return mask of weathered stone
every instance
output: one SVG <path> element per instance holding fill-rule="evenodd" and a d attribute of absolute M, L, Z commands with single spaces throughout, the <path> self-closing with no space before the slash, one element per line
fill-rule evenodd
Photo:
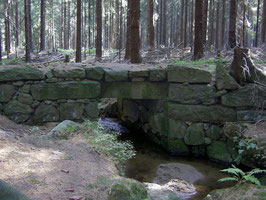
<path fill-rule="evenodd" d="M 14 188 L 12 186 L 1 180 L 0 181 L 0 200 L 30 200 L 30 199 L 20 192 Z"/>
<path fill-rule="evenodd" d="M 207 147 L 207 151 L 208 157 L 212 160 L 218 161 L 222 161 L 227 163 L 231 163 L 233 160 L 231 156 L 229 150 L 228 152 L 227 146 L 225 142 L 217 141 L 213 143 Z"/>
<path fill-rule="evenodd" d="M 32 108 L 36 108 L 40 103 L 39 101 L 33 101 L 32 106 L 31 104 Z"/>
<path fill-rule="evenodd" d="M 48 79 L 54 78 L 53 72 L 50 70 L 45 73 L 45 77 Z"/>
<path fill-rule="evenodd" d="M 212 80 L 212 75 L 210 72 L 203 69 L 201 69 L 189 66 L 176 65 L 172 65 L 168 67 L 168 80 L 169 82 L 188 83 L 210 83 Z"/>
<path fill-rule="evenodd" d="M 165 69 L 154 69 L 150 71 L 150 73 L 149 80 L 152 81 L 156 82 L 156 81 L 160 82 L 158 81 L 165 81 L 167 77 L 167 70 Z"/>
<path fill-rule="evenodd" d="M 266 120 L 266 111 L 256 110 L 258 111 L 252 110 L 245 110 L 241 111 L 237 111 L 237 120 L 240 121 L 257 121 L 261 119 L 262 119 Z"/>
<path fill-rule="evenodd" d="M 146 69 L 137 69 L 135 70 L 130 70 L 129 73 L 129 77 L 132 78 L 147 77 L 149 76 L 149 71 Z"/>
<path fill-rule="evenodd" d="M 206 136 L 212 139 L 217 140 L 221 137 L 222 131 L 223 129 L 216 125 L 211 125 L 211 127 L 207 130 L 206 131 Z"/>
<path fill-rule="evenodd" d="M 226 94 L 228 92 L 225 90 L 219 90 L 221 91 L 217 91 L 216 96 L 217 97 L 219 97 Z"/>
<path fill-rule="evenodd" d="M 79 130 L 80 129 L 80 125 L 77 123 L 69 120 L 65 120 L 59 124 L 54 128 L 47 134 L 47 137 L 52 138 L 64 138 L 66 139 L 69 135 L 70 134 Z"/>
<path fill-rule="evenodd" d="M 44 75 L 43 75 L 42 71 L 39 70 L 35 68 L 31 67 L 24 66 L 20 66 L 16 65 L 17 66 L 11 66 L 5 67 L 0 69 L 0 81 L 8 81 L 27 80 L 37 80 L 44 79 Z"/>
<path fill-rule="evenodd" d="M 129 74 L 128 70 L 121 69 L 117 68 L 106 68 L 104 69 L 105 73 L 105 81 L 109 82 L 113 82 L 126 81 L 128 80 L 128 74 Z"/>
<path fill-rule="evenodd" d="M 58 79 L 56 78 L 49 78 L 45 80 L 47 83 L 54 83 L 58 82 Z"/>
<path fill-rule="evenodd" d="M 185 121 L 202 122 L 209 122 L 218 123 L 223 122 L 236 121 L 236 111 L 233 109 L 220 106 L 213 106 L 193 105 L 184 105 L 180 104 L 168 103 L 168 115 L 171 119 L 172 118 Z"/>
<path fill-rule="evenodd" d="M 210 138 L 204 138 L 205 142 L 206 145 L 210 145 L 212 143 L 212 139 Z"/>
<path fill-rule="evenodd" d="M 10 85 L 0 85 L 0 102 L 8 102 L 15 93 L 16 92 L 16 88 L 14 86 Z"/>
<path fill-rule="evenodd" d="M 3 108 L 3 106 L 0 102 L 0 112 L 2 112 Z"/>
<path fill-rule="evenodd" d="M 30 91 L 30 85 L 26 85 L 22 86 L 20 89 L 19 87 L 19 92 L 26 93 L 28 94 Z"/>
<path fill-rule="evenodd" d="M 205 105 L 214 104 L 216 101 L 216 93 L 215 88 L 214 86 L 206 85 L 192 85 L 174 84 L 170 84 L 169 89 L 169 100 L 174 101 L 176 101 L 183 104 L 207 104 Z"/>
<path fill-rule="evenodd" d="M 264 88 L 255 84 L 251 84 L 246 86 L 222 96 L 222 104 L 227 106 L 234 107 L 242 107 L 247 106 L 258 107 L 262 107 L 266 108 L 266 104 L 262 103 L 265 101 L 266 97 L 266 93 Z"/>
<path fill-rule="evenodd" d="M 134 82 L 144 82 L 145 80 L 146 79 L 142 77 L 138 77 L 136 78 L 132 78 L 131 81 Z"/>
<path fill-rule="evenodd" d="M 53 73 L 55 77 L 60 78 L 84 78 L 86 77 L 86 73 L 84 69 L 80 68 L 71 68 L 67 69 L 69 68 L 64 69 L 60 68 L 56 68 L 52 70 L 52 74 Z"/>
<path fill-rule="evenodd" d="M 36 110 L 33 118 L 36 123 L 40 123 L 53 122 L 59 121 L 59 112 L 54 106 L 41 103 L 37 109 Z"/>
<path fill-rule="evenodd" d="M 118 98 L 139 99 L 165 99 L 167 98 L 168 88 L 168 84 L 166 83 L 159 83 L 139 82 L 131 82 L 133 83 L 125 82 L 119 82 L 115 83 L 104 83 L 103 86 L 103 90 L 102 97 L 107 98 Z"/>
<path fill-rule="evenodd" d="M 190 154 L 190 152 L 188 147 L 185 143 L 183 139 L 176 139 L 172 140 L 168 140 L 168 145 L 167 150 L 173 154 L 178 155 L 186 155 Z"/>
<path fill-rule="evenodd" d="M 84 104 L 76 103 L 64 103 L 60 104 L 60 119 L 63 120 L 67 119 L 70 120 L 78 120 L 82 119 L 82 117 L 84 110 Z"/>
<path fill-rule="evenodd" d="M 133 123 L 137 121 L 139 117 L 138 106 L 135 102 L 128 100 L 124 100 L 123 103 L 123 117 L 124 117 L 129 120 L 129 121 Z"/>
<path fill-rule="evenodd" d="M 216 67 L 216 86 L 218 90 L 228 89 L 229 90 L 234 90 L 239 88 L 240 87 L 234 79 L 235 78 L 231 77 L 223 65 L 219 64 Z"/>
<path fill-rule="evenodd" d="M 195 146 L 190 146 L 191 154 L 197 157 L 205 157 L 206 155 L 206 149 L 205 145 L 200 145 Z"/>
<path fill-rule="evenodd" d="M 85 113 L 85 116 L 89 118 L 98 118 L 100 113 L 100 111 L 98 107 L 98 102 L 96 101 L 94 102 L 89 102 L 89 103 L 85 105 L 84 109 Z"/>
<path fill-rule="evenodd" d="M 24 82 L 22 81 L 19 81 L 11 83 L 15 86 L 23 86 L 24 84 Z"/>
<path fill-rule="evenodd" d="M 148 121 L 153 133 L 159 133 L 165 136 L 167 136 L 167 131 L 168 133 L 167 128 L 168 120 L 166 116 L 162 113 L 157 113 L 155 114 L 150 114 L 149 118 L 148 116 Z"/>
<path fill-rule="evenodd" d="M 88 79 L 97 80 L 102 80 L 104 76 L 104 71 L 102 67 L 85 67 L 86 75 L 86 76 Z"/>
<path fill-rule="evenodd" d="M 185 143 L 188 145 L 203 145 L 205 143 L 204 134 L 203 124 L 201 123 L 194 123 L 187 128 L 186 133 L 184 139 Z"/>
<path fill-rule="evenodd" d="M 95 98 L 99 96 L 101 88 L 100 87 L 100 83 L 95 81 L 83 81 L 79 82 L 71 81 L 71 82 L 49 83 L 45 83 L 36 85 L 32 85 L 31 90 L 34 99 L 37 100 L 50 100 L 69 99 L 80 99 Z"/>
<path fill-rule="evenodd" d="M 18 101 L 25 104 L 30 105 L 32 104 L 33 100 L 32 96 L 28 94 L 23 93 L 19 93 L 18 97 Z"/>
<path fill-rule="evenodd" d="M 27 121 L 29 119 L 30 115 L 27 114 L 17 113 L 15 114 L 14 114 L 7 116 L 11 121 L 15 121 L 13 122 L 20 124 L 18 123 L 23 123 Z"/>
<path fill-rule="evenodd" d="M 4 106 L 4 112 L 6 115 L 10 115 L 19 113 L 24 114 L 28 114 L 32 113 L 33 110 L 32 109 L 29 105 L 23 104 L 21 102 L 14 100 L 12 101 L 11 101 Z"/>
<path fill-rule="evenodd" d="M 172 119 L 168 119 L 168 138 L 175 139 L 183 139 L 185 135 L 187 127 L 186 123 L 185 123 L 182 121 Z"/>

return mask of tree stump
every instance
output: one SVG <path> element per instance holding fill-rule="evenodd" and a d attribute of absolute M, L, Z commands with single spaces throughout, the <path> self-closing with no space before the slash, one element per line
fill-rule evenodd
<path fill-rule="evenodd" d="M 256 67 L 253 62 L 250 56 L 250 50 L 246 48 L 235 48 L 234 51 L 234 59 L 230 67 L 229 73 L 238 83 L 243 85 L 245 83 L 252 83 L 256 82 L 259 83 L 266 84 L 266 77 L 261 70 Z"/>

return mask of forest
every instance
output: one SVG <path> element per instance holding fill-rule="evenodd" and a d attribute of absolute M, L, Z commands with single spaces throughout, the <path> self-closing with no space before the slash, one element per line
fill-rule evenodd
<path fill-rule="evenodd" d="M 1 0 L 0 25 L 0 60 L 7 58 L 15 58 L 24 56 L 27 62 L 31 62 L 31 54 L 47 50 L 54 52 L 76 53 L 75 59 L 77 63 L 85 59 L 87 55 L 95 55 L 96 60 L 100 60 L 104 56 L 115 53 L 119 59 L 127 60 L 131 59 L 131 63 L 140 63 L 144 51 L 161 53 L 168 57 L 175 56 L 173 52 L 178 50 L 192 52 L 191 59 L 196 60 L 204 57 L 204 53 L 214 53 L 215 56 L 223 50 L 230 50 L 237 46 L 250 48 L 262 46 L 265 42 L 266 26 L 266 0 L 157 0 L 110 0 L 106 1 L 98 0 L 39 0 Z"/>

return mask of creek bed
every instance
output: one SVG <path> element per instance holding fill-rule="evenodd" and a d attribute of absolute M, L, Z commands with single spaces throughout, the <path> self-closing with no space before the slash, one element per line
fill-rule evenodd
<path fill-rule="evenodd" d="M 128 161 L 125 168 L 125 175 L 129 178 L 135 179 L 141 182 L 155 183 L 166 182 L 169 180 L 178 178 L 194 185 L 196 192 L 190 194 L 181 198 L 185 199 L 198 200 L 204 198 L 211 190 L 229 187 L 233 185 L 232 183 L 222 183 L 217 180 L 226 176 L 229 176 L 219 171 L 228 167 L 213 162 L 206 159 L 189 156 L 171 156 L 161 148 L 146 140 L 143 134 L 128 130 L 118 121 L 114 119 L 107 118 L 99 120 L 101 124 L 108 128 L 122 133 L 121 140 L 131 140 L 137 152 L 135 157 Z M 164 167 L 166 171 L 163 171 Z"/>

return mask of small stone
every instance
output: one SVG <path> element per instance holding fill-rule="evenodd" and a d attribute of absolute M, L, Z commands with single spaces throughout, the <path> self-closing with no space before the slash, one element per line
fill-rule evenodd
<path fill-rule="evenodd" d="M 0 102 L 6 102 L 10 101 L 12 97 L 15 93 L 16 92 L 16 88 L 12 85 L 3 84 L 5 85 L 0 85 Z"/>
<path fill-rule="evenodd" d="M 219 90 L 221 91 L 216 92 L 216 97 L 219 97 L 226 94 L 228 92 L 225 90 Z"/>
<path fill-rule="evenodd" d="M 234 79 L 234 78 L 230 76 L 228 72 L 226 70 L 224 66 L 220 64 L 218 64 L 216 68 L 216 86 L 218 90 L 228 89 L 229 90 L 234 90 L 239 88 L 240 87 Z"/>
<path fill-rule="evenodd" d="M 30 91 L 30 85 L 23 85 L 20 89 L 19 87 L 19 92 L 26 93 L 28 94 Z"/>
<path fill-rule="evenodd" d="M 40 103 L 39 101 L 33 101 L 32 106 L 31 104 L 32 108 L 36 108 Z"/>
<path fill-rule="evenodd" d="M 216 125 L 211 125 L 210 129 L 206 130 L 206 136 L 212 139 L 217 140 L 221 137 L 222 133 L 222 131 L 223 129 Z"/>
<path fill-rule="evenodd" d="M 183 139 L 185 135 L 187 127 L 186 123 L 183 122 L 178 120 L 169 119 L 168 122 L 168 138 L 173 139 Z"/>
<path fill-rule="evenodd" d="M 212 143 L 212 140 L 209 138 L 204 138 L 206 146 L 207 145 L 208 145 Z"/>
<path fill-rule="evenodd" d="M 20 81 L 16 81 L 18 82 L 13 82 L 13 85 L 16 86 L 23 86 L 24 84 L 24 82 Z"/>
<path fill-rule="evenodd" d="M 44 104 L 50 105 L 54 102 L 53 101 L 47 100 L 43 101 L 46 103 Z"/>
<path fill-rule="evenodd" d="M 50 79 L 54 77 L 54 76 L 51 70 L 50 70 L 46 72 L 45 75 L 47 78 L 48 79 Z"/>
<path fill-rule="evenodd" d="M 84 110 L 84 104 L 76 103 L 64 103 L 60 104 L 60 116 L 61 120 L 78 120 L 82 119 L 82 117 Z"/>
<path fill-rule="evenodd" d="M 46 79 L 46 82 L 49 83 L 53 83 L 58 82 L 58 79 L 56 78 L 50 78 Z"/>
<path fill-rule="evenodd" d="M 225 142 L 217 141 L 215 142 L 214 142 L 210 145 L 207 148 L 207 153 L 210 159 L 216 161 L 222 161 L 226 163 L 231 163 L 233 160 L 231 156 L 229 150 L 228 152 L 227 146 Z"/>
<path fill-rule="evenodd" d="M 18 97 L 18 101 L 25 104 L 30 105 L 32 104 L 33 100 L 32 96 L 28 94 L 22 93 L 20 93 Z"/>

